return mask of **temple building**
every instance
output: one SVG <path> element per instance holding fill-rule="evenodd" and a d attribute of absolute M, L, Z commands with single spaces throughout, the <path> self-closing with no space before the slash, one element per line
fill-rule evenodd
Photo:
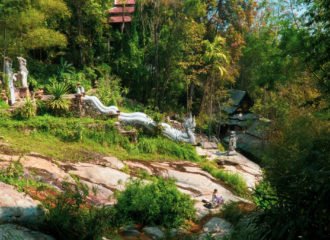
<path fill-rule="evenodd" d="M 108 10 L 109 15 L 108 19 L 108 23 L 115 26 L 119 26 L 122 32 L 124 30 L 125 26 L 126 23 L 130 23 L 132 20 L 133 15 L 135 11 L 135 0 L 115 0 L 114 3 L 114 7 Z"/>

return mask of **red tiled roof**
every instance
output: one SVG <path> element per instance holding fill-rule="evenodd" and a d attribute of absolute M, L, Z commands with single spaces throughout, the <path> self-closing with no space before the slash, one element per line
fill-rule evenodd
<path fill-rule="evenodd" d="M 110 16 L 108 20 L 111 23 L 117 23 L 130 22 L 132 21 L 132 17 L 130 16 Z"/>
<path fill-rule="evenodd" d="M 128 5 L 134 5 L 135 4 L 135 0 L 115 0 L 115 5 L 125 5 L 123 4 Z"/>
<path fill-rule="evenodd" d="M 108 13 L 113 14 L 117 14 L 125 12 L 126 13 L 134 13 L 135 9 L 134 7 L 113 7 L 115 8 L 111 8 L 108 12 Z"/>

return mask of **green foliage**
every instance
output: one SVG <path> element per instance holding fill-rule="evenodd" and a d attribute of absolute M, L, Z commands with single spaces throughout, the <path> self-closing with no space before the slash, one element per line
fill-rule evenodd
<path fill-rule="evenodd" d="M 169 180 L 157 179 L 149 183 L 144 183 L 141 181 L 133 181 L 129 183 L 124 191 L 118 194 L 117 203 L 115 206 L 117 217 L 120 223 L 132 222 L 153 225 L 153 224 L 166 226 L 167 227 L 177 227 L 183 224 L 185 220 L 194 218 L 195 211 L 193 205 L 193 203 L 189 196 L 182 193 L 177 189 L 173 181 Z"/>
<path fill-rule="evenodd" d="M 61 158 L 69 154 L 65 159 L 70 159 L 74 160 L 78 158 L 87 159 L 96 152 L 100 151 L 103 154 L 112 154 L 120 158 L 142 160 L 177 160 L 200 161 L 200 157 L 198 156 L 194 147 L 188 144 L 178 143 L 162 137 L 141 137 L 139 143 L 135 144 L 131 143 L 127 137 L 120 135 L 113 120 L 98 120 L 86 118 L 69 118 L 53 117 L 48 115 L 44 115 L 29 119 L 25 121 L 16 121 L 4 116 L 0 120 L 0 129 L 7 130 L 10 137 L 10 131 L 19 129 L 19 133 L 23 133 L 26 129 L 31 130 L 29 135 L 23 137 L 16 137 L 22 139 L 30 139 L 29 143 L 20 142 L 19 145 L 37 145 L 41 141 L 45 144 L 43 149 L 30 149 L 30 151 L 41 151 L 56 158 L 61 156 Z M 60 149 L 54 149 L 51 141 L 55 141 L 63 147 L 67 149 L 67 152 L 60 151 Z M 71 142 L 70 146 L 65 142 Z M 84 151 L 85 148 L 91 151 Z M 19 139 L 13 139 L 15 142 Z M 41 109 L 39 104 L 39 110 Z"/>
<path fill-rule="evenodd" d="M 88 187 L 78 181 L 74 185 L 67 183 L 63 183 L 63 192 L 56 197 L 52 204 L 47 204 L 46 207 L 48 209 L 44 224 L 42 225 L 42 229 L 58 239 L 80 239 L 84 240 L 95 239 L 100 239 L 109 228 L 113 217 L 113 211 L 111 208 L 103 207 L 98 207 L 91 205 L 87 205 Z"/>
<path fill-rule="evenodd" d="M 171 140 L 162 137 L 154 138 L 147 138 L 143 137 L 145 138 L 140 138 L 138 143 L 137 146 L 138 151 L 143 154 L 153 153 L 153 154 L 157 153 L 157 154 L 173 156 L 178 158 L 179 159 L 193 161 L 200 161 L 200 157 L 197 154 L 195 150 L 191 145 L 180 143 L 176 143 Z"/>
<path fill-rule="evenodd" d="M 5 102 L 1 100 L 0 101 L 0 109 L 3 110 L 9 109 L 9 105 Z"/>
<path fill-rule="evenodd" d="M 54 47 L 65 47 L 67 43 L 66 35 L 57 31 L 57 23 L 71 15 L 66 5 L 63 0 L 53 1 L 37 1 L 29 2 L 23 1 L 9 0 L 5 2 L 0 15 L 0 22 L 2 22 L 0 29 L 2 32 L 6 31 L 6 35 L 5 38 L 0 38 L 1 46 L 4 46 L 4 51 L 10 55 L 28 53 L 28 50 L 37 49 L 48 49 Z"/>
<path fill-rule="evenodd" d="M 59 115 L 64 114 L 69 110 L 70 104 L 69 100 L 64 98 L 64 95 L 68 93 L 68 88 L 66 84 L 53 81 L 49 86 L 48 84 L 47 89 L 48 93 L 52 95 L 50 100 L 48 100 L 47 105 L 50 110 L 56 115 Z"/>
<path fill-rule="evenodd" d="M 235 193 L 241 196 L 245 196 L 249 195 L 248 190 L 246 183 L 242 177 L 237 174 L 234 174 L 219 168 L 213 163 L 211 162 L 204 162 L 200 164 L 203 170 L 207 171 L 208 172 L 214 177 L 222 181 L 230 186 Z"/>
<path fill-rule="evenodd" d="M 241 219 L 234 228 L 229 237 L 224 239 L 233 240 L 255 240 L 266 239 L 268 238 L 264 238 L 262 231 L 260 231 L 260 228 L 264 227 L 265 223 L 260 219 L 260 213 L 256 212 L 257 213 L 252 213 L 242 218 Z"/>
<path fill-rule="evenodd" d="M 278 199 L 275 192 L 269 182 L 265 181 L 261 181 L 256 187 L 253 194 L 253 198 L 256 205 L 261 209 L 269 209 L 276 205 Z"/>
<path fill-rule="evenodd" d="M 67 41 L 66 36 L 62 34 L 51 29 L 43 28 L 37 28 L 39 29 L 34 29 L 34 30 L 27 33 L 23 42 L 24 45 L 29 47 L 29 49 L 33 49 L 46 48 L 57 46 L 55 47 L 64 47 L 67 45 Z"/>
<path fill-rule="evenodd" d="M 25 120 L 30 118 L 36 116 L 37 112 L 37 105 L 34 99 L 26 98 L 23 103 L 23 105 L 15 109 L 13 113 L 13 116 L 18 119 L 25 119 Z"/>
<path fill-rule="evenodd" d="M 18 190 L 19 191 L 25 191 L 27 188 L 32 187 L 39 188 L 44 187 L 48 187 L 48 185 L 38 182 L 24 175 L 24 169 L 22 165 L 19 160 L 15 161 L 12 161 L 8 167 L 4 169 L 0 170 L 0 182 L 2 182 L 15 186 Z"/>
<path fill-rule="evenodd" d="M 123 100 L 122 95 L 126 93 L 127 93 L 127 91 L 121 87 L 119 78 L 115 76 L 105 76 L 105 77 L 98 80 L 98 88 L 96 94 L 97 97 L 106 105 L 114 105 L 119 106 L 122 102 Z"/>
<path fill-rule="evenodd" d="M 296 239 L 300 236 L 304 239 L 309 239 L 313 238 L 324 239 L 329 235 L 329 206 L 328 202 L 330 186 L 328 180 L 328 174 L 330 170 L 329 151 L 329 123 L 321 121 L 305 115 L 301 116 L 297 113 L 292 113 L 293 117 L 279 123 L 270 147 L 265 157 L 266 171 L 266 179 L 269 183 L 265 183 L 256 189 L 257 203 L 262 209 L 254 220 L 258 227 L 258 231 L 263 239 Z"/>

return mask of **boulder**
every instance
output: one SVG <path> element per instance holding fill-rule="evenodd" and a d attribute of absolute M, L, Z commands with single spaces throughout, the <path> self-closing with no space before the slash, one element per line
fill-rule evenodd
<path fill-rule="evenodd" d="M 33 231 L 24 227 L 12 224 L 2 224 L 4 225 L 0 225 L 0 239 L 10 239 L 39 240 L 56 240 L 52 237 L 36 231 Z"/>
<path fill-rule="evenodd" d="M 231 232 L 232 226 L 230 223 L 223 219 L 218 217 L 213 217 L 203 226 L 203 230 L 205 233 L 209 233 L 213 234 L 217 233 L 217 235 L 225 235 Z"/>
<path fill-rule="evenodd" d="M 158 227 L 144 227 L 143 230 L 144 233 L 149 236 L 153 239 L 157 240 L 158 239 L 164 239 L 165 237 L 165 235 L 163 231 Z"/>
<path fill-rule="evenodd" d="M 34 200 L 29 196 L 23 193 L 17 191 L 14 187 L 4 183 L 0 183 L 0 223 L 18 222 L 25 223 L 29 223 L 29 224 L 40 221 L 42 219 L 43 213 L 42 209 L 38 206 L 39 202 Z"/>
<path fill-rule="evenodd" d="M 115 157 L 104 157 L 103 160 L 105 160 L 111 168 L 119 170 L 125 167 L 124 163 Z"/>

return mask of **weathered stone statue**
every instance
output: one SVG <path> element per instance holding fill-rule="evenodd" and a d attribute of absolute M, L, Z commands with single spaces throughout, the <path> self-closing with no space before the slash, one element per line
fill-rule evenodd
<path fill-rule="evenodd" d="M 22 57 L 17 57 L 17 58 L 19 62 L 19 70 L 18 75 L 19 75 L 22 82 L 22 87 L 24 88 L 28 88 L 28 84 L 27 80 L 28 74 L 29 73 L 27 69 L 27 63 L 26 59 L 25 59 Z"/>
<path fill-rule="evenodd" d="M 29 71 L 28 73 L 27 66 L 26 68 L 27 63 L 26 59 L 25 59 L 21 57 L 17 57 L 17 58 L 19 62 L 19 72 L 15 74 L 14 75 L 15 78 L 21 80 L 22 85 L 23 86 L 19 88 L 19 95 L 21 98 L 25 98 L 25 97 L 29 96 L 28 81 L 27 82 L 28 75 Z"/>
<path fill-rule="evenodd" d="M 235 155 L 236 153 L 237 141 L 237 137 L 235 131 L 231 131 L 230 135 L 229 140 L 228 155 Z"/>
<path fill-rule="evenodd" d="M 14 81 L 16 81 L 16 79 L 13 73 L 12 66 L 12 60 L 10 58 L 6 57 L 5 56 L 4 62 L 5 60 L 5 74 L 8 80 L 8 84 L 10 95 L 10 104 L 13 105 L 16 101 L 15 92 Z"/>

